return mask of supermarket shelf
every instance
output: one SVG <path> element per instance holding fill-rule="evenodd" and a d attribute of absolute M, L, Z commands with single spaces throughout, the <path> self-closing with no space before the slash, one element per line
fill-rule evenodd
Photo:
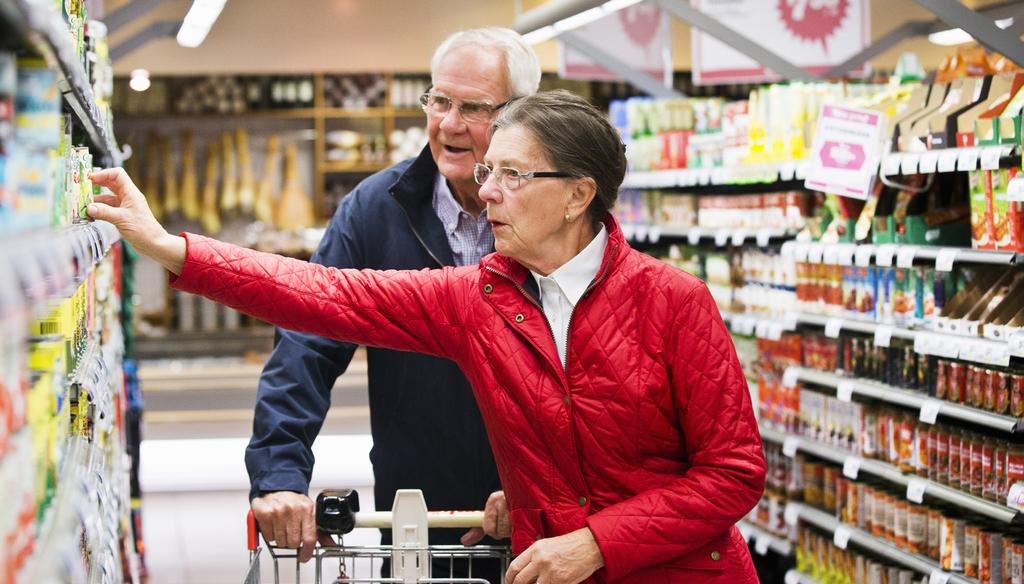
<path fill-rule="evenodd" d="M 747 241 L 751 241 L 762 247 L 770 245 L 771 241 L 786 240 L 796 237 L 797 231 L 784 229 L 751 229 L 745 228 L 723 229 L 707 229 L 695 226 L 693 227 L 665 227 L 661 229 L 661 238 L 686 239 L 690 245 L 696 245 L 702 241 L 713 241 L 717 247 L 723 247 L 729 244 L 736 246 L 742 245 Z"/>
<path fill-rule="evenodd" d="M 820 584 L 819 581 L 794 569 L 793 569 L 786 572 L 784 579 L 784 584 Z"/>
<path fill-rule="evenodd" d="M 913 481 L 919 485 L 924 484 L 924 493 L 931 497 L 1005 524 L 1021 524 L 1024 519 L 1019 511 L 960 491 L 921 477 L 902 473 L 898 467 L 881 461 L 863 458 L 830 445 L 818 442 L 806 437 L 772 430 L 763 426 L 760 429 L 762 439 L 779 444 L 790 442 L 789 448 L 799 451 L 844 467 L 844 475 L 848 464 L 852 466 L 859 465 L 857 475 L 865 473 L 905 488 Z"/>
<path fill-rule="evenodd" d="M 756 524 L 741 520 L 737 523 L 737 527 L 747 542 L 754 541 L 755 551 L 764 556 L 769 550 L 784 557 L 792 556 L 793 551 L 792 542 L 771 533 Z"/>
<path fill-rule="evenodd" d="M 323 170 L 326 173 L 364 173 L 368 174 L 377 172 L 383 170 L 389 166 L 386 164 L 354 164 L 342 161 L 328 161 L 324 163 Z"/>
<path fill-rule="evenodd" d="M 804 189 L 803 183 L 809 164 L 805 162 L 757 166 L 741 166 L 733 168 L 720 168 L 681 169 L 646 171 L 636 171 L 627 173 L 621 188 L 683 188 L 690 192 L 700 192 L 730 194 L 774 192 Z"/>
<path fill-rule="evenodd" d="M 65 24 L 52 3 L 23 0 L 0 0 L 0 17 L 10 22 L 15 29 L 25 31 L 27 39 L 52 67 L 56 67 L 60 74 L 59 86 L 65 100 L 87 134 L 94 148 L 101 154 L 103 165 L 117 166 L 121 164 L 121 156 L 112 136 L 103 120 L 101 112 L 95 100 L 84 68 L 77 58 Z"/>
<path fill-rule="evenodd" d="M 387 109 L 382 107 L 374 108 L 325 108 L 322 110 L 325 118 L 330 119 L 373 118 L 384 118 L 387 114 Z"/>
<path fill-rule="evenodd" d="M 799 503 L 788 503 L 786 513 L 797 515 L 799 519 L 820 529 L 834 534 L 839 528 L 849 534 L 849 543 L 866 550 L 895 563 L 925 575 L 942 574 L 943 581 L 947 581 L 954 584 L 977 584 L 976 580 L 965 577 L 961 575 L 944 573 L 938 563 L 917 554 L 910 553 L 900 549 L 884 540 L 873 536 L 866 532 L 838 521 L 835 517 L 824 512 Z M 792 513 L 789 509 L 790 505 L 798 510 Z"/>
<path fill-rule="evenodd" d="M 979 250 L 968 248 L 898 244 L 829 244 L 806 242 L 794 242 L 783 248 L 782 253 L 801 263 L 822 263 L 847 266 L 855 265 L 865 267 L 870 265 L 907 267 L 915 263 L 929 262 L 935 264 L 938 270 L 950 271 L 955 263 L 985 264 L 1007 266 L 1024 264 L 1024 254 L 1007 251 Z"/>
<path fill-rule="evenodd" d="M 185 121 L 198 120 L 231 120 L 236 119 L 240 120 L 253 119 L 292 119 L 311 120 L 316 117 L 315 110 L 311 108 L 299 108 L 295 109 L 273 109 L 223 113 L 205 113 L 201 114 L 183 113 L 166 113 L 127 115 L 118 115 L 117 124 L 126 123 L 149 122 L 155 120 L 181 120 Z"/>
<path fill-rule="evenodd" d="M 724 315 L 734 333 L 742 335 L 753 335 L 771 340 L 778 340 L 783 332 L 795 330 L 797 325 L 824 327 L 827 335 L 835 337 L 843 330 L 883 336 L 882 331 L 891 337 L 914 341 L 914 352 L 950 359 L 956 359 L 989 365 L 1004 367 L 1008 366 L 1012 357 L 1024 357 L 1024 331 L 1007 331 L 1005 340 L 993 340 L 976 336 L 896 327 L 869 320 L 826 316 L 802 313 L 788 313 L 780 319 L 749 315 Z M 948 328 L 963 328 L 951 320 Z"/>
<path fill-rule="evenodd" d="M 41 276 L 28 278 L 37 287 L 27 291 L 32 300 L 39 300 L 67 291 L 68 286 L 77 286 L 93 267 L 104 258 L 112 245 L 121 238 L 115 226 L 107 222 L 97 221 L 69 226 L 56 231 L 45 229 L 10 234 L 0 238 L 0 270 L 14 270 L 8 273 L 20 273 L 23 269 L 28 274 Z"/>
<path fill-rule="evenodd" d="M 412 117 L 412 118 L 425 116 L 423 109 L 419 108 L 393 108 L 393 116 L 397 118 L 400 117 L 407 118 Z"/>
<path fill-rule="evenodd" d="M 986 146 L 953 148 L 916 153 L 890 153 L 883 157 L 880 163 L 880 173 L 886 176 L 940 173 L 949 172 L 998 169 L 1019 165 L 1021 158 L 1021 150 L 1019 146 L 1011 145 L 992 145 Z"/>
<path fill-rule="evenodd" d="M 1024 431 L 1024 420 L 942 400 L 938 400 L 919 393 L 871 381 L 844 377 L 836 374 L 799 367 L 792 367 L 787 370 L 787 374 L 797 381 L 833 388 L 838 388 L 841 384 L 854 394 L 918 410 L 927 404 L 937 405 L 939 416 L 968 422 L 989 428 L 1010 433 L 1018 433 Z"/>

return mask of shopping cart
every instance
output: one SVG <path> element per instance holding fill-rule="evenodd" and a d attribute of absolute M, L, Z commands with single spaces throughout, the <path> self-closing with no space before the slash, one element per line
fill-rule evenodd
<path fill-rule="evenodd" d="M 316 517 L 318 528 L 338 537 L 338 545 L 317 545 L 313 555 L 316 584 L 324 584 L 324 574 L 337 563 L 337 574 L 326 581 L 332 584 L 489 584 L 489 580 L 478 572 L 474 575 L 474 563 L 485 561 L 496 566 L 494 575 L 503 575 L 509 566 L 510 552 L 508 546 L 493 546 L 429 545 L 428 528 L 469 528 L 482 526 L 483 511 L 456 511 L 428 512 L 421 490 L 398 490 L 391 512 L 359 512 L 358 494 L 351 490 L 321 492 L 316 501 Z M 248 543 L 251 563 L 242 584 L 259 584 L 261 548 L 259 530 L 251 509 L 247 519 Z M 392 545 L 346 546 L 342 537 L 356 528 L 392 528 Z M 280 584 L 280 560 L 295 560 L 295 584 L 300 582 L 300 566 L 297 549 L 276 547 L 263 538 L 266 551 L 274 561 L 274 584 Z M 385 562 L 390 562 L 391 577 L 376 576 Z"/>

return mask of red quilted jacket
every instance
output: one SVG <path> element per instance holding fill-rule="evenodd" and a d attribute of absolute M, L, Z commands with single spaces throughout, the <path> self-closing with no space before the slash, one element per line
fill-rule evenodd
<path fill-rule="evenodd" d="M 513 553 L 521 552 L 538 538 L 557 536 L 589 525 L 606 562 L 588 583 L 757 582 L 747 547 L 734 524 L 757 503 L 764 485 L 765 463 L 747 386 L 729 336 L 706 286 L 694 277 L 629 248 L 615 219 L 605 219 L 610 238 L 601 270 L 577 306 L 570 324 L 566 370 L 562 366 L 543 310 L 522 287 L 529 271 L 498 253 L 486 257 L 479 266 L 416 271 L 340 270 L 257 252 L 188 234 L 188 256 L 181 275 L 171 281 L 175 288 L 203 295 L 281 327 L 364 344 L 438 355 L 457 361 L 472 383 L 487 427 L 511 512 Z"/>

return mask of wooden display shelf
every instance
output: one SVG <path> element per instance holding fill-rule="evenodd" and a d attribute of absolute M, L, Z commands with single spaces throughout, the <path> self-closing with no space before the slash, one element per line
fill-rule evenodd
<path fill-rule="evenodd" d="M 381 107 L 367 108 L 353 108 L 325 107 L 318 111 L 325 119 L 348 119 L 383 118 L 387 117 L 388 113 L 388 108 Z"/>
<path fill-rule="evenodd" d="M 364 163 L 354 164 L 343 161 L 324 161 L 323 170 L 325 174 L 330 173 L 375 173 L 388 167 L 388 163 L 372 164 L 362 164 Z"/>

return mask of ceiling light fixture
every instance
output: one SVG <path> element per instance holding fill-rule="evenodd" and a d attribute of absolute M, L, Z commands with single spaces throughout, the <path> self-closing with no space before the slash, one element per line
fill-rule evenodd
<path fill-rule="evenodd" d="M 176 36 L 178 44 L 184 47 L 193 48 L 197 47 L 204 41 L 212 26 L 219 16 L 227 0 L 193 0 L 192 5 L 186 15 Z"/>
<path fill-rule="evenodd" d="M 962 29 L 958 28 L 939 31 L 928 35 L 928 40 L 934 44 L 945 46 L 950 46 L 967 43 L 974 41 L 972 36 Z M 1012 17 L 995 21 L 996 26 L 1004 30 L 1013 24 L 1014 20 Z"/>
<path fill-rule="evenodd" d="M 129 86 L 133 91 L 142 92 L 148 89 L 151 85 L 151 83 L 148 70 L 144 69 L 135 69 L 131 72 Z"/>
<path fill-rule="evenodd" d="M 589 24 L 615 12 L 639 3 L 644 0 L 610 0 L 600 5 L 569 16 L 556 21 L 552 24 L 535 29 L 523 35 L 525 41 L 530 44 L 537 44 L 555 38 L 560 34 Z"/>

